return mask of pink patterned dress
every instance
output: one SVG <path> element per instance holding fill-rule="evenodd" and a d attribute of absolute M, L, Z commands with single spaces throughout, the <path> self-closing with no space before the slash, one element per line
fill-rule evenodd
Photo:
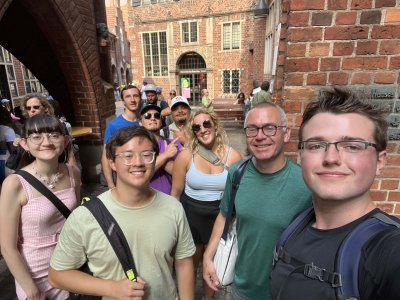
<path fill-rule="evenodd" d="M 67 299 L 69 294 L 67 291 L 56 289 L 51 286 L 48 281 L 48 270 L 51 256 L 58 240 L 61 230 L 65 221 L 65 218 L 52 203 L 45 196 L 33 197 L 32 188 L 28 182 L 20 176 L 18 176 L 25 192 L 28 200 L 27 204 L 22 207 L 19 227 L 18 248 L 32 276 L 40 291 L 45 292 L 48 299 Z M 71 211 L 78 205 L 75 192 L 75 182 L 72 167 L 67 164 L 71 187 L 54 193 Z M 21 286 L 15 281 L 16 287 L 16 291 L 18 299 L 28 299 Z"/>

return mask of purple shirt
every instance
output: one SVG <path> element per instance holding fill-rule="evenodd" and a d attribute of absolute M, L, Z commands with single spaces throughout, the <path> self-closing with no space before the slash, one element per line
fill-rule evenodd
<path fill-rule="evenodd" d="M 156 170 L 150 182 L 150 186 L 156 190 L 160 191 L 169 195 L 171 191 L 172 181 L 171 175 L 167 172 L 161 167 L 157 170 Z M 159 141 L 159 147 L 160 153 L 164 153 L 165 151 L 165 146 L 164 139 L 161 137 Z M 182 145 L 177 140 L 176 142 L 178 146 L 178 152 L 175 156 L 170 159 L 174 161 L 176 157 L 181 150 L 182 149 Z M 170 143 L 173 139 L 167 139 Z"/>

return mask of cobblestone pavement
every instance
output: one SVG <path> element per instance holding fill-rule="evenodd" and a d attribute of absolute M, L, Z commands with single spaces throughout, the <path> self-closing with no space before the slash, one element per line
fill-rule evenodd
<path fill-rule="evenodd" d="M 0 255 L 0 300 L 15 300 L 16 299 L 14 280 L 7 267 L 3 258 L 2 259 Z M 245 140 L 244 139 L 243 130 L 238 127 L 231 127 L 226 129 L 228 136 L 229 140 L 229 144 L 240 152 L 244 156 L 246 152 Z M 96 196 L 100 194 L 106 190 L 106 188 L 97 183 L 93 183 L 89 184 L 82 184 L 81 196 Z M 196 291 L 196 300 L 202 300 L 202 277 L 201 270 L 199 270 L 197 278 Z M 215 299 L 225 300 L 229 300 L 229 292 L 227 293 L 224 291 L 220 291 L 215 295 Z"/>

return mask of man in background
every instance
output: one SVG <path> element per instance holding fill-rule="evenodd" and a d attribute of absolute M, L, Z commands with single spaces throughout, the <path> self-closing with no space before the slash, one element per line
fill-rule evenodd
<path fill-rule="evenodd" d="M 137 115 L 141 100 L 140 97 L 140 90 L 136 86 L 130 85 L 126 85 L 121 91 L 121 97 L 123 102 L 124 108 L 124 112 L 111 121 L 108 125 L 105 132 L 104 139 L 104 144 L 101 161 L 103 174 L 107 185 L 110 189 L 115 187 L 112 169 L 110 167 L 106 155 L 105 147 L 107 142 L 114 133 L 119 129 L 123 127 L 134 125 L 139 125 L 139 121 L 137 119 Z"/>

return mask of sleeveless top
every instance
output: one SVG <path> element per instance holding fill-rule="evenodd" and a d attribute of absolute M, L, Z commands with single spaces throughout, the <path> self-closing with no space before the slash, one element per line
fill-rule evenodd
<path fill-rule="evenodd" d="M 202 201 L 215 201 L 221 199 L 224 191 L 227 177 L 228 173 L 227 169 L 228 167 L 227 163 L 229 159 L 231 152 L 232 147 L 229 147 L 228 152 L 226 156 L 226 161 L 224 166 L 224 170 L 220 173 L 214 174 L 207 174 L 199 171 L 196 167 L 194 160 L 194 154 L 192 157 L 192 162 L 189 169 L 186 174 L 185 181 L 185 193 L 190 197 L 197 200 Z"/>
<path fill-rule="evenodd" d="M 27 199 L 27 203 L 21 207 L 20 221 L 17 245 L 21 255 L 25 262 L 32 277 L 41 292 L 46 292 L 48 299 L 67 299 L 69 294 L 68 292 L 51 287 L 47 280 L 49 267 L 51 256 L 56 245 L 62 228 L 66 219 L 53 204 L 52 202 L 42 195 L 34 198 L 31 185 L 21 176 L 17 175 L 25 192 Z M 78 203 L 75 192 L 75 182 L 73 174 L 72 166 L 66 164 L 70 180 L 70 187 L 53 193 L 72 211 L 76 207 Z M 16 292 L 19 299 L 26 299 L 25 293 L 16 280 Z"/>

